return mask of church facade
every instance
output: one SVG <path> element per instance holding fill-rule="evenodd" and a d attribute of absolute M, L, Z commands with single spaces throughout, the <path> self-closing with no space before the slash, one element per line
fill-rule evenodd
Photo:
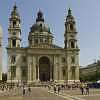
<path fill-rule="evenodd" d="M 66 18 L 65 24 L 64 41 L 64 48 L 56 45 L 53 42 L 54 39 L 53 34 L 50 30 L 50 28 L 45 24 L 45 20 L 43 14 L 41 10 L 38 11 L 36 20 L 35 22 L 30 29 L 30 31 L 28 37 L 28 46 L 26 47 L 21 47 L 21 22 L 20 16 L 18 12 L 18 9 L 16 5 L 14 5 L 11 15 L 9 19 L 9 25 L 8 30 L 9 34 L 7 51 L 8 55 L 8 73 L 7 82 L 24 82 L 28 83 L 41 82 L 51 81 L 58 82 L 67 82 L 65 83 L 79 82 L 79 50 L 77 42 L 77 38 L 76 23 L 74 18 L 70 9 L 68 10 L 68 14 Z"/>

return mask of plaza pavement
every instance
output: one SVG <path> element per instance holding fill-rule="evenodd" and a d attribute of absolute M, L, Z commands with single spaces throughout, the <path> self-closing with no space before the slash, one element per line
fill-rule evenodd
<path fill-rule="evenodd" d="M 55 95 L 54 92 L 52 89 L 49 91 L 48 92 L 48 88 L 40 87 L 35 87 L 31 89 L 33 90 L 32 91 L 30 95 L 29 96 L 27 92 L 25 96 L 22 96 L 22 90 L 21 88 L 17 88 L 13 90 L 9 91 L 3 91 L 5 92 L 0 91 L 0 100 L 100 100 L 100 89 L 90 89 L 90 94 L 88 95 L 81 95 L 80 91 L 79 89 L 71 90 L 73 89 L 69 90 L 60 91 L 60 93 L 58 96 L 57 92 Z"/>

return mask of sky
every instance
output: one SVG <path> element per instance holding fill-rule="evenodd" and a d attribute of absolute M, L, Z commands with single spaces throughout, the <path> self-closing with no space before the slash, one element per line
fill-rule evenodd
<path fill-rule="evenodd" d="M 28 34 L 30 30 L 30 27 L 34 24 L 38 10 L 41 9 L 44 14 L 46 23 L 47 23 L 54 35 L 55 39 L 54 43 L 58 45 L 63 47 L 64 45 L 64 25 L 65 19 L 67 15 L 67 11 L 69 7 L 72 9 L 72 13 L 75 18 L 77 30 L 78 32 L 78 42 L 80 50 L 80 64 L 81 66 L 85 66 L 92 63 L 98 59 L 100 59 L 100 0 L 6 0 L 0 0 L 0 25 L 2 26 L 3 30 L 3 53 L 3 71 L 6 72 L 7 70 L 7 53 L 6 49 L 8 41 L 8 31 L 9 19 L 13 6 L 15 3 L 15 1 L 16 1 L 16 5 L 18 6 L 18 10 L 21 17 L 22 23 L 21 22 L 22 33 L 22 37 L 21 35 L 22 41 L 22 46 L 24 46 L 24 47 L 28 45 L 27 42 L 28 44 L 27 38 L 28 40 Z"/>

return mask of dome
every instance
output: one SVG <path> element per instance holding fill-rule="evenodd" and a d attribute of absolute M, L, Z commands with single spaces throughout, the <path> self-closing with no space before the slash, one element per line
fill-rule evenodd
<path fill-rule="evenodd" d="M 44 21 L 44 17 L 42 12 L 39 8 L 39 10 L 37 14 L 36 23 L 32 25 L 34 26 L 31 27 L 31 32 L 37 32 L 35 31 L 42 32 L 50 32 L 50 28 L 48 26 Z"/>
<path fill-rule="evenodd" d="M 31 28 L 31 32 L 50 32 L 50 28 L 46 25 L 46 23 L 39 21 L 41 22 L 36 22 Z"/>
<path fill-rule="evenodd" d="M 1 26 L 0 27 L 0 36 L 1 38 L 3 34 L 3 30 Z"/>

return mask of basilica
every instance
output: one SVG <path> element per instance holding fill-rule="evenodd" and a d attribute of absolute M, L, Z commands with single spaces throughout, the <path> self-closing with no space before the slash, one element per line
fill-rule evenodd
<path fill-rule="evenodd" d="M 27 83 L 44 82 L 51 81 L 61 83 L 68 83 L 79 82 L 79 52 L 80 50 L 78 46 L 77 39 L 77 35 L 76 24 L 75 19 L 70 8 L 68 9 L 68 13 L 66 17 L 65 24 L 64 39 L 64 47 L 60 47 L 60 46 L 54 44 L 54 38 L 53 34 L 50 29 L 51 28 L 47 26 L 43 13 L 39 8 L 39 12 L 38 10 L 37 15 L 35 22 L 36 23 L 33 23 L 28 34 L 28 46 L 24 47 L 21 46 L 21 41 L 23 41 L 21 37 L 22 33 L 21 32 L 21 20 L 20 15 L 18 11 L 18 7 L 15 5 L 14 5 L 9 18 L 8 35 L 8 44 L 7 48 L 8 60 L 8 69 L 7 82 L 9 83 L 14 82 L 12 83 L 23 82 Z"/>

